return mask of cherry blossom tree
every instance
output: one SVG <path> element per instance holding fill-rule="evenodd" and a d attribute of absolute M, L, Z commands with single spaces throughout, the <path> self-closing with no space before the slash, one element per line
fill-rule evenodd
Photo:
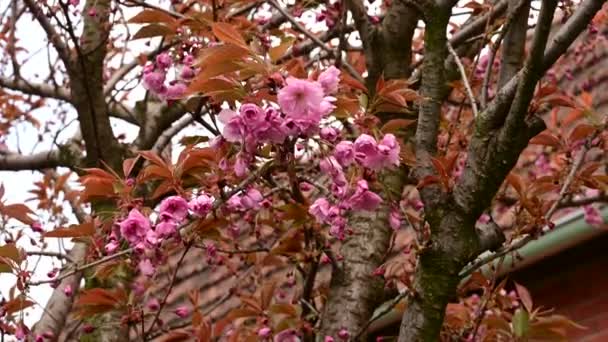
<path fill-rule="evenodd" d="M 0 268 L 16 279 L 3 305 L 0 331 L 19 340 L 164 341 L 217 340 L 331 341 L 362 340 L 374 333 L 370 327 L 391 309 L 402 314 L 398 341 L 519 339 L 528 336 L 558 337 L 577 325 L 563 317 L 538 310 L 524 287 L 478 271 L 488 263 L 499 267 L 505 256 L 556 227 L 553 219 L 573 208 L 583 207 L 588 223 L 605 229 L 597 204 L 606 201 L 606 118 L 592 89 L 602 80 L 585 80 L 579 89 L 564 89 L 576 74 L 605 57 L 608 10 L 602 0 L 573 2 L 509 0 L 463 2 L 440 0 L 339 0 L 317 1 L 196 0 L 180 1 L 105 0 L 14 0 L 2 7 L 0 101 L 1 131 L 0 171 L 38 170 L 42 179 L 31 185 L 35 210 L 11 201 L 11 194 L 0 190 L 3 244 L 0 248 Z M 203 301 L 209 289 L 188 281 L 180 272 L 204 262 L 211 276 L 225 274 L 236 279 L 230 288 L 214 287 L 222 296 L 210 304 Z M 21 125 L 33 125 L 52 148 L 28 154 L 13 148 L 8 138 Z M 30 57 L 46 52 L 48 63 L 34 80 L 29 77 Z M 29 268 L 41 256 L 63 260 L 47 274 Z M 35 304 L 45 308 L 40 321 L 32 326 L 25 325 L 23 312 Z M 44 34 L 44 44 L 28 47 L 24 38 L 32 24 Z M 35 303 L 30 296 L 39 286 L 55 288 L 48 303 Z M 55 252 L 47 247 L 56 239 L 72 239 L 72 248 Z M 133 140 L 115 132 L 128 124 L 138 130 Z M 73 121 L 79 126 L 73 137 L 59 137 Z M 79 222 L 70 226 L 64 205 L 68 203 Z M 36 113 L 53 112 L 52 120 L 40 120 Z M 176 296 L 188 300 L 174 306 Z"/>

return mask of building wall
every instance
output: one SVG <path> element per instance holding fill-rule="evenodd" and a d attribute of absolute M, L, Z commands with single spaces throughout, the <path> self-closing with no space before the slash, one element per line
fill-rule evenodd
<path fill-rule="evenodd" d="M 512 279 L 525 285 L 531 293 L 535 306 L 541 306 L 548 309 L 555 308 L 556 312 L 565 316 L 588 329 L 572 331 L 569 336 L 571 341 L 590 342 L 603 342 L 608 341 L 608 233 L 526 268 L 511 275 Z"/>

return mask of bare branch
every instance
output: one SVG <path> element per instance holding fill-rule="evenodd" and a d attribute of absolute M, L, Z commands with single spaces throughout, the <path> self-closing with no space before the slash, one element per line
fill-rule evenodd
<path fill-rule="evenodd" d="M 156 141 L 152 149 L 155 153 L 160 154 L 167 146 L 170 143 L 172 138 L 182 130 L 192 123 L 194 121 L 194 117 L 191 115 L 186 115 L 178 120 L 170 127 L 161 134 Z"/>
<path fill-rule="evenodd" d="M 507 9 L 508 5 L 508 0 L 501 0 L 494 5 L 490 12 L 476 19 L 468 25 L 464 26 L 461 30 L 455 33 L 450 40 L 450 42 L 453 46 L 457 46 L 469 39 L 484 32 L 484 30 L 488 24 L 494 21 L 498 18 L 502 16 Z"/>
<path fill-rule="evenodd" d="M 478 111 L 477 105 L 474 94 L 469 81 L 467 75 L 466 71 L 458 55 L 454 49 L 448 41 L 447 46 L 448 50 L 453 57 L 455 62 L 457 65 L 463 82 L 465 87 L 466 93 L 469 99 L 473 113 L 474 117 L 477 117 Z"/>

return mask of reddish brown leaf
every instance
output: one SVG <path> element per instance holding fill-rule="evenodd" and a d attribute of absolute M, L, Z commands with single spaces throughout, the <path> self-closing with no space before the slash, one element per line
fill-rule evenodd
<path fill-rule="evenodd" d="M 139 156 L 135 156 L 137 157 L 125 159 L 123 163 L 123 174 L 125 178 L 129 177 L 136 163 L 139 158 Z"/>
<path fill-rule="evenodd" d="M 67 228 L 61 228 L 50 231 L 43 234 L 44 237 L 59 238 L 67 238 L 84 237 L 93 236 L 95 232 L 95 225 L 93 221 L 89 221 L 82 224 L 72 225 Z"/>
<path fill-rule="evenodd" d="M 211 26 L 213 32 L 216 37 L 223 42 L 232 44 L 246 48 L 248 48 L 245 41 L 242 36 L 240 32 L 233 26 L 227 23 L 219 22 L 214 22 Z"/>
<path fill-rule="evenodd" d="M 268 53 L 272 62 L 274 63 L 275 62 L 285 55 L 285 54 L 290 47 L 294 44 L 295 40 L 295 38 L 291 37 L 284 39 L 278 46 L 272 47 L 268 50 Z"/>
<path fill-rule="evenodd" d="M 572 144 L 582 139 L 585 139 L 591 136 L 596 130 L 597 129 L 593 126 L 588 124 L 582 123 L 578 125 L 577 125 L 571 132 L 568 139 L 569 143 Z"/>
<path fill-rule="evenodd" d="M 392 119 L 382 126 L 381 131 L 385 133 L 396 133 L 399 131 L 405 130 L 412 125 L 416 123 L 416 120 L 410 119 Z"/>
<path fill-rule="evenodd" d="M 192 341 L 192 336 L 189 332 L 180 330 L 176 330 L 178 331 L 173 331 L 167 334 L 161 341 L 164 342 L 177 342 L 188 341 Z"/>
<path fill-rule="evenodd" d="M 171 36 L 175 34 L 175 30 L 165 25 L 157 24 L 152 24 L 141 27 L 132 37 L 133 40 L 149 38 L 154 37 L 160 37 Z"/>
<path fill-rule="evenodd" d="M 515 287 L 520 300 L 528 312 L 532 312 L 533 302 L 530 294 L 528 290 L 523 286 L 515 282 Z"/>
<path fill-rule="evenodd" d="M 523 198 L 525 194 L 525 187 L 521 178 L 520 176 L 514 173 L 512 171 L 506 178 L 507 183 L 511 185 L 516 191 L 519 194 L 520 198 Z"/>
<path fill-rule="evenodd" d="M 23 204 L 19 204 L 3 205 L 0 204 L 0 213 L 11 218 L 16 219 L 25 224 L 30 225 L 34 223 L 35 219 L 30 216 L 35 214 L 27 206 Z"/>
<path fill-rule="evenodd" d="M 273 297 L 277 284 L 277 282 L 273 280 L 270 280 L 265 283 L 262 287 L 260 295 L 261 305 L 261 309 L 265 310 L 269 307 Z"/>
<path fill-rule="evenodd" d="M 139 24 L 146 23 L 157 23 L 176 24 L 176 19 L 166 13 L 159 10 L 151 9 L 145 9 L 127 21 L 130 23 L 135 23 Z"/>
<path fill-rule="evenodd" d="M 552 133 L 548 131 L 543 131 L 536 136 L 531 139 L 529 143 L 531 144 L 542 145 L 550 146 L 555 147 L 560 147 L 561 145 L 561 140 L 556 136 Z"/>
<path fill-rule="evenodd" d="M 156 165 L 168 169 L 167 163 L 157 154 L 151 151 L 140 151 L 139 153 L 143 158 Z"/>
<path fill-rule="evenodd" d="M 22 295 L 14 299 L 10 300 L 3 305 L 3 309 L 6 314 L 8 315 L 12 315 L 12 314 L 25 309 L 34 305 L 35 304 L 34 302 L 27 299 L 23 296 Z"/>
<path fill-rule="evenodd" d="M 20 264 L 23 259 L 23 258 L 19 250 L 14 243 L 9 243 L 2 246 L 0 246 L 0 257 L 3 257 L 9 259 L 13 261 L 17 264 Z"/>

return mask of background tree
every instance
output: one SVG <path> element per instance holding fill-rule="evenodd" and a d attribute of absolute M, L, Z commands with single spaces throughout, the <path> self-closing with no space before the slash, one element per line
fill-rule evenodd
<path fill-rule="evenodd" d="M 579 68 L 576 59 L 562 58 L 572 46 L 576 57 L 585 54 L 587 47 L 605 43 L 606 12 L 600 0 L 572 2 L 509 0 L 481 3 L 437 0 L 366 2 L 357 0 L 300 2 L 196 0 L 154 3 L 136 0 L 12 1 L 2 11 L 3 73 L 0 94 L 3 142 L 16 125 L 36 124 L 53 148 L 31 154 L 2 149 L 1 170 L 44 170 L 44 178 L 35 184 L 36 213 L 19 204 L 2 204 L 5 244 L 1 249 L 3 271 L 14 273 L 17 280 L 5 305 L 1 331 L 18 337 L 71 339 L 79 336 L 97 341 L 149 340 L 166 335 L 172 340 L 229 336 L 233 339 L 322 340 L 363 338 L 378 306 L 387 298 L 404 299 L 405 305 L 399 341 L 430 341 L 439 339 L 448 303 L 467 300 L 469 293 L 458 291 L 463 277 L 544 233 L 562 208 L 585 205 L 589 222 L 602 225 L 593 202 L 605 201 L 606 117 L 594 111 L 591 94 L 560 91 L 554 84 Z M 192 283 L 188 306 L 168 308 L 174 290 L 184 284 L 179 271 L 189 267 L 188 254 L 236 277 L 237 283 L 221 297 L 236 302 L 223 316 L 199 309 L 204 288 Z M 48 70 L 39 80 L 26 79 L 23 67 L 36 47 L 24 46 L 22 37 L 32 18 L 47 36 Z M 491 325 L 469 307 L 475 318 L 444 331 L 443 338 L 480 339 L 502 334 L 518 336 L 517 323 L 509 330 Z M 37 286 L 50 283 L 57 286 L 40 321 L 28 332 L 21 311 L 34 304 L 28 296 Z M 44 254 L 65 259 L 63 269 L 46 280 L 26 270 L 33 256 Z M 390 274 L 396 237 L 403 230 L 415 235 L 399 263 L 411 266 L 405 272 Z M 542 319 L 521 289 L 516 294 L 526 310 L 498 306 L 499 317 Z M 48 239 L 72 237 L 75 242 L 69 253 L 45 251 Z M 137 136 L 132 141 L 113 132 L 112 120 L 137 126 Z M 181 138 L 179 153 L 173 153 L 172 138 L 193 124 L 201 134 Z M 485 301 L 496 300 L 505 285 L 490 279 Z M 69 227 L 62 207 L 67 200 L 81 223 Z M 75 137 L 58 138 L 75 115 L 79 129 Z M 28 252 L 14 243 L 34 234 L 31 244 L 42 249 Z M 35 117 L 42 109 L 55 111 L 56 117 L 43 123 Z M 79 190 L 72 190 L 72 178 L 66 167 L 78 175 Z M 132 42 L 143 41 L 154 49 L 144 53 Z M 171 326 L 165 318 L 169 311 L 182 321 Z M 160 296 L 154 284 L 168 276 Z M 80 208 L 90 202 L 90 213 Z"/>

